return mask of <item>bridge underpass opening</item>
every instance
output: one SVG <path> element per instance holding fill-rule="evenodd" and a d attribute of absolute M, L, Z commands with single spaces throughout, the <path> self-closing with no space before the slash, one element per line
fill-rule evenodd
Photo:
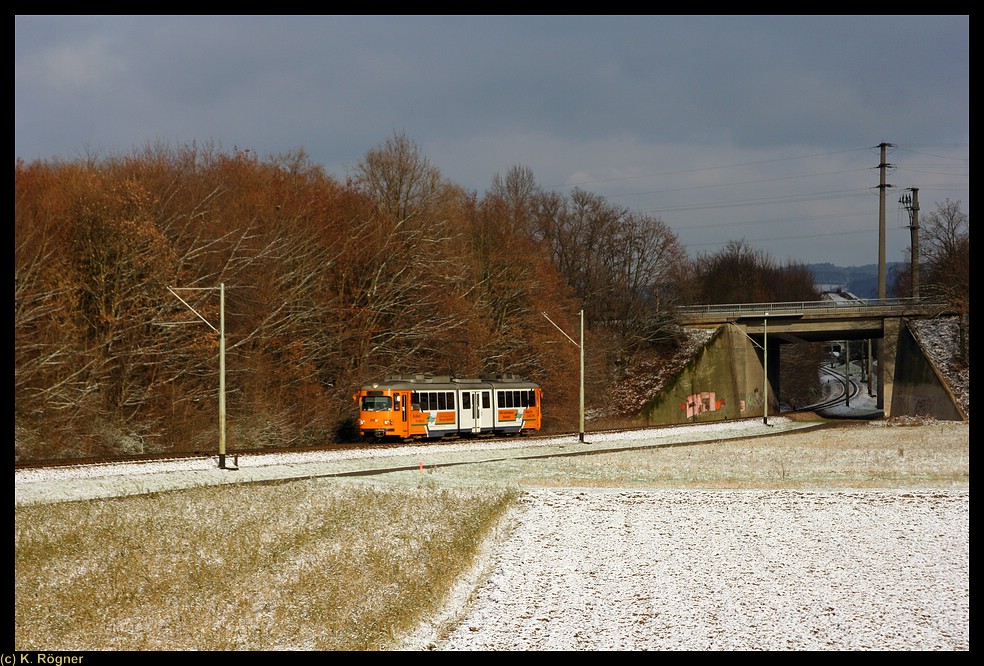
<path fill-rule="evenodd" d="M 778 387 L 778 374 L 773 367 L 781 345 L 806 342 L 847 341 L 852 345 L 857 341 L 870 341 L 869 370 L 876 394 L 877 408 L 885 418 L 915 413 L 919 410 L 931 409 L 947 418 L 961 414 L 952 397 L 940 382 L 908 328 L 906 321 L 960 315 L 952 303 L 909 298 L 883 299 L 845 303 L 828 301 L 807 301 L 771 303 L 718 304 L 683 306 L 676 310 L 677 323 L 686 327 L 739 329 L 728 335 L 741 337 L 748 359 L 748 366 L 733 365 L 731 384 L 728 389 L 737 401 L 742 403 L 743 392 L 757 382 L 754 394 L 759 395 L 763 379 L 759 372 L 767 372 L 773 395 Z M 765 342 L 767 328 L 769 356 L 766 370 L 765 347 L 756 347 Z M 900 370 L 905 373 L 903 384 L 896 388 L 896 375 Z M 788 320 L 775 317 L 779 313 L 801 315 Z M 744 375 L 753 373 L 755 380 Z"/>
<path fill-rule="evenodd" d="M 773 409 L 777 412 L 806 410 L 830 400 L 824 392 L 821 377 L 824 363 L 832 362 L 827 348 L 833 344 L 848 350 L 850 359 L 839 357 L 835 365 L 843 376 L 844 393 L 840 404 L 850 408 L 850 388 L 859 383 L 857 375 L 860 370 L 860 390 L 867 390 L 868 397 L 877 397 L 880 404 L 881 396 L 875 394 L 873 364 L 875 357 L 872 343 L 883 336 L 881 322 L 877 320 L 856 321 L 831 327 L 831 322 L 820 323 L 803 320 L 803 312 L 773 312 L 745 313 L 733 322 L 756 349 L 763 372 L 761 384 L 764 398 L 763 421 L 768 426 L 769 396 L 773 398 Z M 793 345 L 803 348 L 790 354 Z"/>

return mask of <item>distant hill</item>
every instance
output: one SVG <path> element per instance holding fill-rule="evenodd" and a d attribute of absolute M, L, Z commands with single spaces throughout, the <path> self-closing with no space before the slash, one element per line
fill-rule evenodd
<path fill-rule="evenodd" d="M 842 289 L 851 293 L 860 298 L 878 298 L 878 264 L 846 267 L 836 266 L 830 263 L 806 264 L 814 277 L 814 284 L 823 291 L 831 291 Z M 900 270 L 905 270 L 905 262 L 887 262 L 886 267 L 886 282 L 888 290 L 894 282 L 895 274 Z"/>

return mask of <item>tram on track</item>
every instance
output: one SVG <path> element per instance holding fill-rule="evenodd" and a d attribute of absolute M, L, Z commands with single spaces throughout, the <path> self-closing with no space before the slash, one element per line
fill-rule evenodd
<path fill-rule="evenodd" d="M 540 430 L 542 423 L 542 388 L 534 382 L 506 374 L 499 374 L 474 378 L 420 375 L 387 377 L 382 381 L 361 386 L 352 398 L 360 408 L 357 422 L 360 438 L 376 440 L 438 439 L 445 436 L 512 435 Z"/>

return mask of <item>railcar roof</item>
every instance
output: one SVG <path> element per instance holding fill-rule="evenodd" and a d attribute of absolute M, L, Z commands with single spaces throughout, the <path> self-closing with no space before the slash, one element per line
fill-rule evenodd
<path fill-rule="evenodd" d="M 447 376 L 438 376 L 417 375 L 413 376 L 389 376 L 382 380 L 361 386 L 362 390 L 400 389 L 421 390 L 457 390 L 470 388 L 525 389 L 540 388 L 536 382 L 507 375 L 500 375 L 493 377 L 462 378 Z"/>

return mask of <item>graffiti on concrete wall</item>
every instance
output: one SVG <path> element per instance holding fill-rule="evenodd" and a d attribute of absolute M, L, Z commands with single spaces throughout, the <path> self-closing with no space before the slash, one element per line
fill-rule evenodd
<path fill-rule="evenodd" d="M 763 395 L 757 387 L 753 392 L 747 396 L 746 400 L 741 401 L 740 407 L 740 411 L 743 415 L 746 409 L 747 408 L 757 408 L 762 407 L 764 403 Z"/>
<path fill-rule="evenodd" d="M 686 411 L 687 418 L 691 418 L 698 415 L 706 412 L 719 410 L 723 408 L 725 404 L 725 400 L 720 400 L 716 399 L 716 393 L 704 391 L 687 396 L 686 402 L 680 404 L 680 408 Z"/>

